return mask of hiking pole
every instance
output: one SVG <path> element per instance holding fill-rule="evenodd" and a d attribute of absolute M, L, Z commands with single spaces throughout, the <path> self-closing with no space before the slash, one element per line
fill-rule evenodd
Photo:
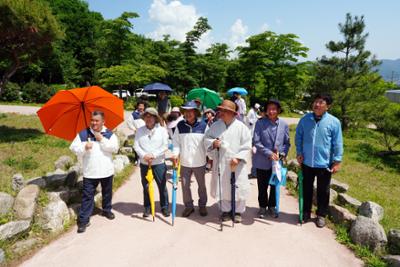
<path fill-rule="evenodd" d="M 231 200 L 231 211 L 232 227 L 234 227 L 234 220 L 236 208 L 235 195 L 236 188 L 235 181 L 236 183 L 235 174 L 236 165 L 235 165 L 231 163 Z"/>
<path fill-rule="evenodd" d="M 219 198 L 220 216 L 220 230 L 222 233 L 223 229 L 223 225 L 222 210 L 222 190 L 221 183 L 220 166 L 220 151 L 218 146 L 217 150 L 218 160 L 217 171 L 218 175 L 219 193 Z M 215 140 L 219 140 L 218 138 Z"/>

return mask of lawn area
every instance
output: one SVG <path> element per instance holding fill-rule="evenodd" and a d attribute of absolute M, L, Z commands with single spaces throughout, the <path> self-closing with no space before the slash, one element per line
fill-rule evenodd
<path fill-rule="evenodd" d="M 371 129 L 360 129 L 358 130 L 350 130 L 344 134 L 344 157 L 341 171 L 333 176 L 336 180 L 349 184 L 350 188 L 348 194 L 362 201 L 372 201 L 381 205 L 385 211 L 384 217 L 381 223 L 387 232 L 391 228 L 400 228 L 400 155 L 386 156 L 379 156 L 377 153 L 386 149 L 382 144 L 381 134 Z M 289 154 L 289 158 L 295 158 L 295 147 L 294 142 L 295 126 L 291 126 L 291 135 L 292 147 Z"/>
<path fill-rule="evenodd" d="M 16 172 L 20 172 L 26 179 L 43 175 L 50 171 L 54 171 L 54 163 L 60 156 L 65 155 L 74 156 L 69 150 L 69 143 L 61 139 L 44 134 L 41 124 L 37 116 L 34 115 L 30 116 L 0 113 L 0 191 L 12 193 L 11 186 L 11 178 Z"/>

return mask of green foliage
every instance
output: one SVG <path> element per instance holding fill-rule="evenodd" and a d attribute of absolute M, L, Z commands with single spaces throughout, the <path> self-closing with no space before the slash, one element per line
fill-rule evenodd
<path fill-rule="evenodd" d="M 53 41 L 63 37 L 63 34 L 56 19 L 53 15 L 47 3 L 42 1 L 18 0 L 4 0 L 0 2 L 0 36 L 7 36 L 7 38 L 0 38 L 0 60 L 2 63 L 0 86 L 0 95 L 5 85 L 11 77 L 15 74 L 17 70 L 27 65 L 41 57 L 45 57 L 51 50 L 51 45 Z"/>
<path fill-rule="evenodd" d="M 22 90 L 22 94 L 21 97 L 24 102 L 43 103 L 47 102 L 56 92 L 56 90 L 52 87 L 50 87 L 45 84 L 41 84 L 34 82 L 30 82 L 26 84 L 25 84 Z"/>
<path fill-rule="evenodd" d="M 2 94 L 1 95 L 0 99 L 3 101 L 12 102 L 21 100 L 20 93 L 21 89 L 19 85 L 18 84 L 9 82 L 10 83 L 7 83 Z"/>
<path fill-rule="evenodd" d="M 181 107 L 184 103 L 185 101 L 181 96 L 177 95 L 170 95 L 169 97 L 171 104 L 172 107 Z"/>

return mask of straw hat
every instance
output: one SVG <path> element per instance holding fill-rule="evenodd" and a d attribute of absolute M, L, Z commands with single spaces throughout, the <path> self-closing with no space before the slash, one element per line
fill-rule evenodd
<path fill-rule="evenodd" d="M 236 104 L 233 102 L 229 100 L 223 100 L 222 104 L 216 108 L 219 110 L 226 110 L 231 112 L 236 113 Z"/>

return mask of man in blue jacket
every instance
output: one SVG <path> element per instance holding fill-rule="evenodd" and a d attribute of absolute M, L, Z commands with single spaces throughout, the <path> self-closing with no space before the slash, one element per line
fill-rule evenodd
<path fill-rule="evenodd" d="M 304 180 L 303 185 L 304 207 L 304 222 L 308 221 L 311 217 L 311 211 L 313 195 L 313 185 L 315 177 L 317 177 L 317 209 L 316 213 L 317 217 L 316 223 L 317 227 L 321 228 L 325 226 L 325 218 L 328 212 L 331 175 L 337 172 L 340 168 L 343 152 L 343 145 L 341 125 L 339 120 L 335 117 L 327 112 L 332 103 L 332 99 L 330 95 L 326 94 L 319 94 L 315 96 L 313 104 L 313 113 L 309 113 L 302 117 L 297 127 L 295 140 L 297 155 L 297 161 L 301 164 Z"/>

